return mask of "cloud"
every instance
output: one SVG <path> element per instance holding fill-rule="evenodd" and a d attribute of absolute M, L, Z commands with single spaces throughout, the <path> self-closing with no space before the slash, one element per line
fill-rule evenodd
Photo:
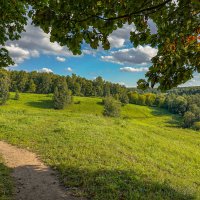
<path fill-rule="evenodd" d="M 125 24 L 123 27 L 118 29 L 114 31 L 113 32 L 108 38 L 109 42 L 110 42 L 111 48 L 120 48 L 124 46 L 125 44 L 125 42 L 129 41 L 130 36 L 130 32 L 135 30 L 134 24 L 128 25 L 129 24 Z"/>
<path fill-rule="evenodd" d="M 21 33 L 21 37 L 19 40 L 13 41 L 8 41 L 5 46 L 6 49 L 9 50 L 11 56 L 16 63 L 17 65 L 25 61 L 23 60 L 29 59 L 33 57 L 39 57 L 41 54 L 46 55 L 53 55 L 62 58 L 62 56 L 66 57 L 70 57 L 74 56 L 68 49 L 67 47 L 62 47 L 57 43 L 51 43 L 49 34 L 44 33 L 39 27 L 36 27 L 30 24 L 30 21 L 26 27 L 25 26 L 26 32 Z"/>
<path fill-rule="evenodd" d="M 125 86 L 127 85 L 123 82 L 119 82 L 117 83 L 123 86 Z"/>
<path fill-rule="evenodd" d="M 200 86 L 200 74 L 195 73 L 193 78 L 185 83 L 179 86 L 181 87 L 185 87 L 196 86 Z"/>
<path fill-rule="evenodd" d="M 20 47 L 16 44 L 15 45 L 13 44 L 9 45 L 11 46 L 6 46 L 6 49 L 9 51 L 10 55 L 13 59 L 16 64 L 17 67 L 17 64 L 21 63 L 25 60 L 30 58 L 31 57 L 37 57 L 39 56 L 39 52 L 36 50 L 30 50 L 24 49 Z"/>
<path fill-rule="evenodd" d="M 73 71 L 71 67 L 69 67 L 68 66 L 67 71 L 72 72 Z"/>
<path fill-rule="evenodd" d="M 144 72 L 148 71 L 148 67 L 135 68 L 133 67 L 124 67 L 119 69 L 121 70 L 119 71 L 126 72 L 133 72 L 131 73 L 140 72 Z"/>
<path fill-rule="evenodd" d="M 101 58 L 103 61 L 115 63 L 123 65 L 128 64 L 128 65 L 139 64 L 145 65 L 151 62 L 151 58 L 155 56 L 157 53 L 157 49 L 153 48 L 149 46 L 142 46 L 140 45 L 136 48 L 122 49 L 115 51 L 111 51 L 110 55 L 106 56 L 101 56 Z"/>
<path fill-rule="evenodd" d="M 65 62 L 67 60 L 65 58 L 57 56 L 56 59 L 57 61 L 61 62 Z"/>
<path fill-rule="evenodd" d="M 53 73 L 53 71 L 51 69 L 47 68 L 43 68 L 39 70 L 38 71 L 38 72 L 47 73 Z"/>

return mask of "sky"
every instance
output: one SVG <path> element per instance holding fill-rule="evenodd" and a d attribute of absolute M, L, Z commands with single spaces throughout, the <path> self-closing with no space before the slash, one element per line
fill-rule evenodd
<path fill-rule="evenodd" d="M 6 43 L 6 47 L 9 51 L 11 56 L 15 62 L 15 66 L 10 67 L 11 70 L 39 71 L 44 72 L 51 72 L 62 75 L 70 75 L 73 73 L 91 80 L 99 76 L 102 76 L 104 80 L 124 85 L 128 87 L 135 87 L 139 78 L 144 78 L 146 73 L 151 65 L 151 58 L 157 54 L 157 49 L 149 46 L 139 46 L 135 49 L 129 41 L 130 31 L 134 30 L 134 25 L 128 25 L 126 24 L 121 28 L 113 32 L 109 37 L 111 48 L 109 51 L 105 51 L 100 47 L 96 50 L 91 49 L 90 47 L 84 44 L 82 48 L 82 55 L 78 56 L 74 56 L 68 49 L 67 47 L 62 47 L 56 43 L 51 43 L 49 40 L 49 35 L 45 33 L 38 27 L 36 27 L 29 23 L 26 27 L 26 32 L 22 33 L 21 39 L 17 41 L 10 41 Z M 194 74 L 194 78 L 181 86 L 195 86 L 200 85 L 200 74 Z M 150 22 L 150 27 L 152 32 L 156 31 L 155 26 Z"/>

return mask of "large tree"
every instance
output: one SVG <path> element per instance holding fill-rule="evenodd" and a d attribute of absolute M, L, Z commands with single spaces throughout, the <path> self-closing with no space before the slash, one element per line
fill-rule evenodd
<path fill-rule="evenodd" d="M 140 0 L 136 1 L 130 0 L 54 0 L 2 0 L 0 8 L 0 44 L 2 48 L 0 52 L 0 66 L 4 66 L 12 64 L 9 56 L 3 48 L 7 40 L 19 39 L 21 32 L 24 31 L 24 26 L 27 21 L 27 13 L 32 20 L 33 24 L 42 28 L 44 32 L 50 34 L 50 40 L 53 42 L 57 41 L 62 46 L 66 45 L 75 54 L 81 54 L 81 45 L 85 42 L 95 49 L 101 44 L 105 50 L 110 48 L 108 37 L 113 31 L 127 23 L 130 24 L 134 23 L 136 30 L 130 33 L 130 40 L 136 48 L 139 45 L 149 45 L 158 48 L 158 53 L 152 60 L 152 65 L 146 74 L 147 80 L 140 81 L 141 88 L 158 85 L 162 89 L 168 89 L 183 83 L 192 78 L 194 72 L 200 72 L 200 47 L 198 37 L 200 33 L 200 29 L 199 25 L 200 17 L 199 13 L 200 9 L 200 5 L 199 0 Z M 148 22 L 150 20 L 157 26 L 157 32 L 152 34 Z"/>

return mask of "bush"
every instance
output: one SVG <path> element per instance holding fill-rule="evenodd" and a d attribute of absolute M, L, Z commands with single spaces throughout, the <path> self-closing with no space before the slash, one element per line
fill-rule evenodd
<path fill-rule="evenodd" d="M 19 92 L 20 91 L 16 90 L 14 98 L 14 100 L 19 100 L 20 96 L 19 97 Z"/>
<path fill-rule="evenodd" d="M 1 71 L 0 74 L 0 105 L 1 105 L 5 104 L 9 97 L 9 78 L 7 74 L 6 75 L 6 71 Z"/>
<path fill-rule="evenodd" d="M 129 103 L 129 99 L 127 94 L 126 93 L 122 93 L 124 94 L 121 94 L 119 98 L 120 102 L 124 104 L 128 104 Z"/>
<path fill-rule="evenodd" d="M 71 104 L 73 100 L 72 94 L 70 90 L 68 90 L 67 84 L 65 80 L 66 79 L 60 79 L 55 88 L 53 97 L 54 107 L 56 109 L 64 109 L 66 105 Z"/>
<path fill-rule="evenodd" d="M 121 110 L 121 106 L 120 102 L 117 101 L 113 98 L 111 97 L 107 97 L 103 100 L 104 104 L 104 109 L 103 114 L 106 116 L 115 117 L 119 117 L 120 115 Z"/>
<path fill-rule="evenodd" d="M 188 128 L 192 126 L 195 120 L 196 119 L 194 114 L 192 112 L 188 111 L 184 114 L 184 118 L 183 116 L 184 120 L 184 127 Z"/>
<path fill-rule="evenodd" d="M 200 122 L 195 122 L 192 127 L 192 128 L 196 130 L 200 130 Z"/>

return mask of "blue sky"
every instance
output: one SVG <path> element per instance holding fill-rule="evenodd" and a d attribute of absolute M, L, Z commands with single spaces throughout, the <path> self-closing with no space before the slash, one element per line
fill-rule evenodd
<path fill-rule="evenodd" d="M 62 75 L 70 75 L 73 73 L 89 79 L 93 79 L 98 76 L 102 76 L 106 80 L 117 83 L 123 84 L 129 87 L 138 85 L 136 83 L 138 79 L 143 78 L 150 65 L 151 67 L 151 58 L 157 54 L 157 50 L 148 46 L 140 46 L 137 48 L 133 48 L 129 41 L 129 37 L 130 31 L 135 29 L 133 25 L 124 25 L 124 27 L 115 31 L 110 35 L 109 40 L 112 48 L 108 51 L 103 50 L 100 46 L 97 50 L 93 50 L 84 44 L 82 49 L 83 53 L 81 56 L 75 56 L 65 47 L 61 47 L 56 43 L 51 43 L 49 40 L 49 36 L 37 27 L 32 26 L 29 22 L 26 28 L 26 32 L 22 34 L 22 38 L 18 41 L 14 41 L 6 43 L 6 47 L 9 51 L 16 64 L 10 69 L 32 71 L 34 70 L 47 72 L 51 72 Z M 200 85 L 200 75 L 196 73 L 194 79 L 185 84 L 184 86 L 191 85 Z M 155 31 L 155 27 L 151 26 L 152 33 Z"/>

